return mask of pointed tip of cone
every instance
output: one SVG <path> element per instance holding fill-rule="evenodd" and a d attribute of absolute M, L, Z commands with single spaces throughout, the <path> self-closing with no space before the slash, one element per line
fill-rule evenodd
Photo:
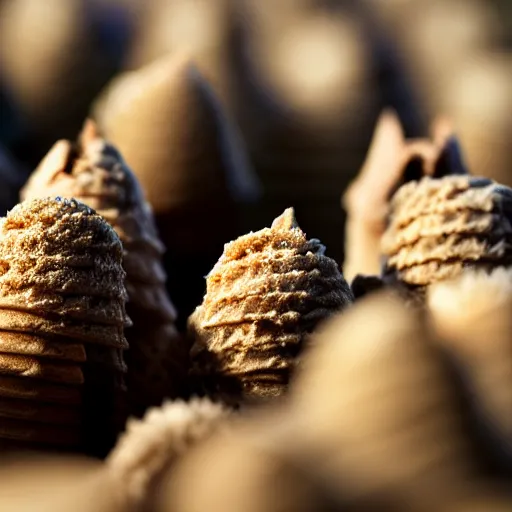
<path fill-rule="evenodd" d="M 454 126 L 452 121 L 449 117 L 445 116 L 439 116 L 433 121 L 431 129 L 433 139 L 436 144 L 441 146 L 445 144 L 447 140 L 455 136 L 455 131 Z"/>
<path fill-rule="evenodd" d="M 294 207 L 291 207 L 286 209 L 283 213 L 274 220 L 272 224 L 271 229 L 284 230 L 289 230 L 299 228 L 295 215 Z"/>
<path fill-rule="evenodd" d="M 82 130 L 79 135 L 79 141 L 81 146 L 87 146 L 92 142 L 97 139 L 101 139 L 102 137 L 98 126 L 96 122 L 91 118 L 87 118 L 83 125 Z"/>
<path fill-rule="evenodd" d="M 392 109 L 384 109 L 378 118 L 363 169 L 370 169 L 387 167 L 394 161 L 405 144 L 405 134 L 399 118 L 396 112 Z"/>

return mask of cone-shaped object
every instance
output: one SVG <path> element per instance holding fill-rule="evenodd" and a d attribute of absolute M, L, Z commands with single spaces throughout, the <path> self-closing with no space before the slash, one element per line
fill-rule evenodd
<path fill-rule="evenodd" d="M 165 264 L 171 290 L 182 290 L 174 297 L 180 314 L 186 315 L 194 309 L 204 292 L 203 277 L 211 267 L 225 240 L 240 235 L 240 219 L 244 211 L 241 207 L 257 197 L 259 189 L 228 123 L 224 118 L 210 88 L 187 58 L 181 56 L 167 56 L 140 70 L 127 73 L 114 81 L 104 94 L 95 111 L 95 116 L 102 131 L 119 149 L 139 180 L 149 202 L 153 208 L 161 237 L 167 249 Z"/>
<path fill-rule="evenodd" d="M 423 487 L 441 493 L 463 483 L 476 469 L 471 442 L 458 405 L 458 396 L 449 372 L 418 315 L 407 309 L 392 295 L 384 294 L 363 300 L 344 315 L 334 318 L 317 334 L 290 395 L 294 402 L 296 427 L 315 449 L 321 465 L 337 476 L 347 494 L 357 500 L 368 493 L 395 489 L 409 491 Z"/>
<path fill-rule="evenodd" d="M 207 392 L 229 403 L 234 403 L 276 397 L 284 393 L 306 339 L 315 326 L 334 312 L 347 307 L 352 301 L 352 294 L 334 260 L 325 255 L 325 247 L 316 239 L 308 239 L 296 222 L 293 209 L 289 208 L 268 228 L 245 235 L 226 245 L 222 256 L 207 277 L 207 292 L 202 303 L 189 319 L 189 329 L 195 342 L 191 352 L 192 370 L 202 382 Z"/>
<path fill-rule="evenodd" d="M 344 271 L 349 282 L 358 274 L 379 274 L 381 269 L 381 257 L 380 250 L 381 238 L 386 229 L 389 211 L 389 200 L 399 187 L 405 182 L 427 176 L 440 176 L 450 174 L 467 174 L 459 145 L 448 120 L 439 117 L 434 124 L 432 140 L 426 139 L 418 139 L 406 140 L 403 129 L 397 116 L 393 111 L 387 110 L 382 113 L 377 124 L 367 157 L 359 173 L 342 196 L 342 203 L 348 214 L 346 230 Z"/>
<path fill-rule="evenodd" d="M 128 346 L 123 333 L 124 326 L 130 324 L 125 312 L 126 295 L 122 262 L 122 245 L 116 233 L 99 215 L 82 203 L 58 198 L 26 201 L 11 210 L 1 223 L 0 240 L 1 273 L 0 278 L 0 373 L 2 381 L 2 412 L 0 419 L 0 435 L 2 439 L 82 450 L 102 456 L 112 447 L 123 421 L 124 374 L 126 370 L 122 353 Z"/>
<path fill-rule="evenodd" d="M 127 312 L 134 325 L 125 331 L 131 349 L 126 353 L 128 397 L 131 413 L 140 416 L 147 407 L 161 404 L 165 397 L 176 398 L 186 394 L 187 346 L 178 334 L 174 325 L 176 314 L 165 287 L 166 277 L 161 261 L 164 248 L 158 236 L 150 207 L 145 201 L 137 180 L 116 149 L 100 137 L 93 122 L 87 121 L 76 149 L 68 141 L 61 141 L 56 144 L 33 174 L 22 192 L 23 199 L 58 195 L 77 199 L 93 208 L 111 224 L 118 234 L 123 244 L 123 265 L 126 272 L 126 285 L 128 296 Z"/>

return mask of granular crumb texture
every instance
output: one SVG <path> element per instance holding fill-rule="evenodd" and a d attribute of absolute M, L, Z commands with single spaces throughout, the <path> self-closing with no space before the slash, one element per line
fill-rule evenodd
<path fill-rule="evenodd" d="M 353 302 L 353 296 L 335 261 L 324 255 L 325 247 L 316 239 L 308 240 L 296 222 L 293 209 L 289 208 L 270 227 L 241 237 L 225 246 L 224 253 L 207 278 L 207 291 L 202 304 L 189 318 L 189 329 L 194 342 L 191 352 L 192 372 L 210 395 L 233 405 L 243 402 L 280 396 L 285 390 L 306 338 L 319 322 Z"/>
<path fill-rule="evenodd" d="M 76 148 L 66 141 L 58 142 L 36 170 L 23 191 L 23 197 L 37 197 L 57 194 L 67 197 L 73 197 L 94 208 L 116 231 L 123 244 L 123 266 L 126 273 L 126 288 L 128 295 L 127 312 L 134 325 L 125 330 L 130 349 L 125 354 L 128 369 L 127 378 L 128 398 L 131 415 L 141 416 L 147 407 L 160 405 L 164 398 L 175 398 L 186 394 L 186 367 L 187 351 L 174 325 L 176 313 L 166 291 L 166 274 L 162 265 L 163 245 L 159 239 L 150 207 L 144 199 L 140 185 L 116 148 L 100 136 L 94 123 L 89 120 L 85 125 Z M 105 309 L 106 303 L 103 310 L 110 319 L 113 312 Z M 101 278 L 106 283 L 106 275 Z"/>
<path fill-rule="evenodd" d="M 122 353 L 128 346 L 122 330 L 131 323 L 125 312 L 126 293 L 123 285 L 125 273 L 122 267 L 122 247 L 118 235 L 94 210 L 78 201 L 58 198 L 25 200 L 0 220 L 0 438 L 3 448 L 8 448 L 9 444 L 78 450 L 94 455 L 103 456 L 112 446 L 124 419 L 123 395 L 125 366 Z"/>
<path fill-rule="evenodd" d="M 424 177 L 418 181 L 411 181 L 403 185 L 391 199 L 389 225 L 382 239 L 381 249 L 385 257 L 384 280 L 402 284 L 419 291 L 424 287 L 433 283 L 456 277 L 467 267 L 489 270 L 499 266 L 510 265 L 512 257 L 512 190 L 489 179 L 460 175 L 452 175 L 439 178 Z"/>

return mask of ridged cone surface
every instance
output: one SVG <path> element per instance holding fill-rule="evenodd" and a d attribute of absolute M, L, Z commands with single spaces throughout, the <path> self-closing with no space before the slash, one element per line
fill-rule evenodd
<path fill-rule="evenodd" d="M 70 144 L 63 141 L 57 143 L 30 179 L 23 191 L 23 197 L 30 198 L 56 194 L 77 199 L 95 209 L 116 231 L 123 245 L 123 266 L 126 273 L 126 289 L 128 293 L 127 312 L 134 324 L 125 332 L 131 349 L 124 355 L 128 366 L 127 381 L 129 406 L 132 414 L 142 415 L 147 407 L 159 405 L 165 397 L 176 397 L 182 395 L 186 370 L 186 349 L 174 325 L 176 312 L 165 290 L 166 275 L 161 263 L 164 247 L 158 236 L 151 209 L 145 200 L 141 189 L 136 178 L 115 148 L 99 136 L 95 124 L 89 121 L 82 132 L 77 154 L 72 153 Z"/>
<path fill-rule="evenodd" d="M 308 240 L 296 222 L 292 207 L 274 221 L 272 227 L 243 236 L 225 246 L 223 255 L 207 277 L 207 291 L 202 304 L 189 319 L 189 328 L 195 341 L 191 354 L 193 370 L 211 393 L 227 401 L 276 397 L 284 392 L 306 338 L 318 323 L 333 313 L 348 306 L 352 301 L 352 294 L 335 261 L 326 256 L 324 246 L 316 239 Z"/>
<path fill-rule="evenodd" d="M 121 352 L 128 347 L 123 331 L 124 326 L 131 324 L 125 312 L 124 272 L 122 268 L 122 247 L 118 236 L 99 215 L 82 203 L 58 197 L 25 201 L 14 208 L 0 222 L 0 361 L 2 407 L 0 415 L 0 438 L 98 453 L 108 449 L 115 438 L 122 416 L 123 375 L 126 369 Z"/>
<path fill-rule="evenodd" d="M 413 286 L 425 286 L 435 282 L 458 276 L 465 267 L 479 267 L 490 268 L 508 264 L 512 255 L 512 227 L 511 223 L 512 201 L 512 190 L 488 179 L 465 176 L 446 176 L 439 179 L 427 177 L 407 183 L 398 190 L 391 200 L 389 225 L 382 238 L 381 250 L 386 259 L 384 274 L 393 280 L 397 280 Z"/>

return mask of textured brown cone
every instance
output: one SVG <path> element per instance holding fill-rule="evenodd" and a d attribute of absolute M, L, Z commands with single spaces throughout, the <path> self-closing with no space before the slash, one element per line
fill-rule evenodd
<path fill-rule="evenodd" d="M 161 260 L 164 249 L 158 237 L 151 210 L 147 204 L 137 180 L 116 149 L 99 136 L 95 123 L 87 121 L 81 134 L 77 148 L 73 150 L 70 143 L 63 141 L 58 142 L 36 170 L 23 190 L 23 197 L 41 197 L 58 194 L 67 197 L 74 197 L 95 208 L 98 213 L 104 216 L 118 233 L 122 242 L 129 241 L 124 247 L 124 262 L 128 295 L 127 312 L 135 325 L 125 331 L 130 348 L 125 357 L 128 366 L 127 381 L 130 413 L 140 417 L 148 406 L 159 405 L 165 397 L 175 398 L 186 393 L 186 349 L 174 326 L 176 313 L 165 290 L 165 274 L 163 270 Z"/>
<path fill-rule="evenodd" d="M 308 240 L 296 221 L 293 209 L 289 208 L 273 222 L 271 227 L 241 237 L 225 246 L 223 255 L 207 277 L 207 291 L 202 303 L 189 319 L 189 330 L 194 342 L 191 352 L 192 370 L 209 393 L 229 403 L 233 403 L 277 397 L 285 392 L 288 380 L 296 365 L 299 353 L 309 334 L 317 324 L 334 312 L 349 306 L 353 299 L 349 288 L 335 262 L 325 255 L 325 247 L 316 239 Z M 308 270 L 298 264 L 304 256 L 309 257 L 310 263 Z"/>
<path fill-rule="evenodd" d="M 123 397 L 110 395 L 105 383 L 116 378 L 116 371 L 125 371 L 120 364 L 121 350 L 112 347 L 126 344 L 122 328 L 128 320 L 124 311 L 125 293 L 121 242 L 115 233 L 101 217 L 85 205 L 74 200 L 48 198 L 25 201 L 14 208 L 0 222 L 0 297 L 8 299 L 18 287 L 23 290 L 22 298 L 0 310 L 3 352 L 0 358 L 2 381 L 0 396 L 7 398 L 0 422 L 0 437 L 42 446 L 56 446 L 101 455 L 110 449 L 121 426 L 114 421 Z M 64 250 L 71 257 L 87 248 L 93 254 L 97 247 L 108 247 L 104 277 L 114 277 L 114 284 L 120 287 L 116 294 L 109 296 L 108 289 L 100 298 L 117 302 L 120 315 L 116 325 L 103 326 L 96 324 L 98 316 L 94 310 L 102 307 L 102 302 L 82 302 L 82 322 L 76 322 L 64 308 L 58 316 L 44 308 L 47 294 L 53 299 L 60 294 L 65 296 L 76 277 L 75 268 L 66 265 L 67 259 L 56 260 L 55 255 Z M 99 290 L 98 277 L 89 269 L 90 289 Z M 29 304 L 33 300 L 43 307 L 39 314 L 32 314 Z M 27 401 L 24 413 L 11 401 L 19 399 Z M 58 274 L 40 271 L 50 264 L 58 270 Z M 72 415 L 78 414 L 78 422 L 68 422 Z M 100 252 L 98 263 L 100 269 L 102 264 Z M 79 290 L 73 288 L 73 294 L 79 295 Z M 88 317 L 83 307 L 91 312 Z M 45 403 L 60 404 L 51 407 Z"/>
<path fill-rule="evenodd" d="M 243 223 L 245 207 L 258 196 L 259 188 L 248 166 L 241 148 L 211 89 L 186 55 L 168 55 L 141 69 L 122 75 L 112 83 L 102 95 L 94 111 L 94 115 L 106 137 L 117 146 L 141 183 L 147 199 L 153 208 L 160 235 L 167 249 L 165 261 L 169 290 L 178 289 L 183 291 L 175 299 L 180 315 L 185 318 L 200 300 L 203 290 L 203 277 L 212 265 L 225 240 L 238 235 Z"/>

